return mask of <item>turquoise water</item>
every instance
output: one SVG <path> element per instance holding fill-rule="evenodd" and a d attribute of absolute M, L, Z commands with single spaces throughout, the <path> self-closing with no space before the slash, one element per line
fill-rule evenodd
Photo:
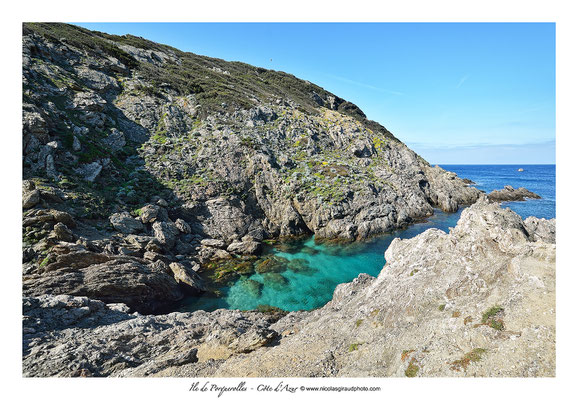
<path fill-rule="evenodd" d="M 376 277 L 385 264 L 384 252 L 395 237 L 410 238 L 430 228 L 438 228 L 447 232 L 449 227 L 455 226 L 462 209 L 457 212 L 449 214 L 438 211 L 425 222 L 415 224 L 406 229 L 365 242 L 337 245 L 315 244 L 313 236 L 307 239 L 278 246 L 270 246 L 265 250 L 265 254 L 271 254 L 284 258 L 280 260 L 288 264 L 295 260 L 301 268 L 299 272 L 288 269 L 280 273 L 283 278 L 273 275 L 273 280 L 266 274 L 255 273 L 235 282 L 232 286 L 221 288 L 222 296 L 217 298 L 208 296 L 186 299 L 180 306 L 179 311 L 190 311 L 200 309 L 210 311 L 221 308 L 246 310 L 255 309 L 261 305 L 273 306 L 287 311 L 308 310 L 320 307 L 331 300 L 334 289 L 338 284 L 351 281 L 362 272 Z M 249 279 L 263 284 L 259 294 L 256 290 L 250 290 L 246 282 Z"/>
<path fill-rule="evenodd" d="M 315 244 L 313 237 L 295 242 L 266 247 L 264 257 L 278 256 L 276 260 L 282 271 L 275 273 L 253 273 L 220 288 L 221 296 L 217 297 L 209 295 L 187 298 L 179 306 L 179 311 L 191 311 L 200 309 L 211 311 L 220 308 L 248 310 L 257 308 L 264 305 L 277 307 L 289 311 L 314 309 L 322 306 L 331 300 L 335 288 L 338 284 L 351 281 L 361 273 L 377 276 L 385 264 L 384 252 L 395 237 L 411 238 L 430 228 L 437 228 L 448 232 L 448 228 L 455 226 L 462 212 L 461 208 L 455 213 L 449 214 L 436 210 L 435 214 L 425 222 L 415 224 L 406 229 L 365 242 L 342 245 Z M 509 185 L 516 187 L 522 186 L 542 196 L 541 200 L 529 200 L 524 202 L 504 203 L 503 207 L 509 207 L 525 218 L 531 215 L 548 218 L 555 218 L 555 165 L 447 165 L 442 168 L 456 172 L 461 178 L 468 178 L 476 182 L 476 187 L 487 192 Z M 523 168 L 525 172 L 517 172 L 518 168 Z"/>

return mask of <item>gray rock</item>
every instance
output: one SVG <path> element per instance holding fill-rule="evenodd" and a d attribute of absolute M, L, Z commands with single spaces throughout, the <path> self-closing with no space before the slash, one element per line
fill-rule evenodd
<path fill-rule="evenodd" d="M 74 242 L 76 239 L 76 237 L 72 232 L 66 225 L 61 222 L 58 222 L 54 227 L 53 229 L 55 238 L 58 240 L 66 242 Z"/>
<path fill-rule="evenodd" d="M 190 234 L 191 232 L 191 228 L 189 224 L 185 221 L 184 220 L 179 218 L 175 222 L 176 227 L 178 228 L 180 232 L 187 234 Z"/>
<path fill-rule="evenodd" d="M 230 244 L 227 248 L 227 252 L 243 255 L 253 255 L 258 254 L 261 250 L 261 244 L 258 242 L 250 240 L 243 241 L 235 241 Z"/>
<path fill-rule="evenodd" d="M 158 218 L 162 221 L 166 220 L 166 218 L 160 218 L 158 217 L 163 214 L 162 210 L 159 206 L 155 205 L 148 204 L 140 209 L 140 218 L 143 223 L 150 223 L 155 222 Z M 166 217 L 169 218 L 165 211 Z"/>
<path fill-rule="evenodd" d="M 96 161 L 89 164 L 84 164 L 80 167 L 74 171 L 81 176 L 85 180 L 89 182 L 93 182 L 98 176 L 102 170 L 102 165 Z"/>
<path fill-rule="evenodd" d="M 137 219 L 133 217 L 127 212 L 120 213 L 115 213 L 110 216 L 109 220 L 112 225 L 117 231 L 127 234 L 133 234 L 142 231 L 144 228 L 143 224 Z"/>
<path fill-rule="evenodd" d="M 22 208 L 27 209 L 31 208 L 38 204 L 40 200 L 40 192 L 38 189 L 34 189 L 23 194 L 22 203 Z"/>
<path fill-rule="evenodd" d="M 180 255 L 187 255 L 194 254 L 195 252 L 195 248 L 190 244 L 177 239 L 173 250 L 174 253 Z"/>
<path fill-rule="evenodd" d="M 23 283 L 23 293 L 28 296 L 39 296 L 45 294 L 61 295 L 88 296 L 93 299 L 98 299 L 108 303 L 124 303 L 140 312 L 153 312 L 158 308 L 175 302 L 181 299 L 183 295 L 176 281 L 166 270 L 144 260 L 132 257 L 107 255 L 88 252 L 77 252 L 57 256 L 55 261 L 46 265 L 42 274 L 30 276 Z"/>
<path fill-rule="evenodd" d="M 128 313 L 126 307 L 120 304 L 108 304 L 82 297 L 45 295 L 38 297 L 27 297 L 23 299 L 23 327 L 25 331 L 23 345 L 23 375 L 27 377 L 38 376 L 54 376 L 69 377 L 79 375 L 81 370 L 89 371 L 94 376 L 170 376 L 175 368 L 192 369 L 202 376 L 205 371 L 213 369 L 228 357 L 250 353 L 272 342 L 279 335 L 268 327 L 275 318 L 263 313 L 221 310 L 211 313 L 200 311 L 193 313 L 176 313 L 146 316 Z"/>
<path fill-rule="evenodd" d="M 77 152 L 81 150 L 82 146 L 81 147 L 81 143 L 77 136 L 73 136 L 73 145 L 72 143 L 73 150 Z"/>
<path fill-rule="evenodd" d="M 532 241 L 543 241 L 547 243 L 556 244 L 556 220 L 552 219 L 548 220 L 543 218 L 538 219 L 538 218 L 532 216 L 524 219 L 524 225 Z"/>
<path fill-rule="evenodd" d="M 22 183 L 22 192 L 24 193 L 32 191 L 37 188 L 34 182 L 30 180 L 23 180 Z"/>
<path fill-rule="evenodd" d="M 488 194 L 487 196 L 490 201 L 498 202 L 511 201 L 525 201 L 526 198 L 538 199 L 542 198 L 537 194 L 532 192 L 524 188 L 514 189 L 512 186 L 508 185 L 503 189 L 499 190 L 495 190 Z"/>
<path fill-rule="evenodd" d="M 97 94 L 93 92 L 77 92 L 74 97 L 72 104 L 72 108 L 81 111 L 103 111 L 106 104 L 106 100 L 105 100 Z"/>
<path fill-rule="evenodd" d="M 169 251 L 175 244 L 179 231 L 175 223 L 171 222 L 163 222 L 155 221 L 152 226 L 155 238 Z"/>
<path fill-rule="evenodd" d="M 201 242 L 202 245 L 205 246 L 217 248 L 221 248 L 222 249 L 226 248 L 226 245 L 224 241 L 219 239 L 202 239 Z"/>
<path fill-rule="evenodd" d="M 205 284 L 199 275 L 194 271 L 190 268 L 185 267 L 183 264 L 175 262 L 168 264 L 171 270 L 176 281 L 184 286 L 187 293 L 194 294 L 199 294 L 199 293 L 207 290 Z"/>
<path fill-rule="evenodd" d="M 119 131 L 115 128 L 112 128 L 108 136 L 103 139 L 103 143 L 113 151 L 117 151 L 122 149 L 126 145 L 126 141 L 123 133 Z"/>

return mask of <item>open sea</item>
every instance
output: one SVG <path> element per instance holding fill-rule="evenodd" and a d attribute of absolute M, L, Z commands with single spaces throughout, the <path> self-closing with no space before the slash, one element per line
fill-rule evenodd
<path fill-rule="evenodd" d="M 351 281 L 361 273 L 377 276 L 385 264 L 384 252 L 395 237 L 410 238 L 419 234 L 430 228 L 437 228 L 448 232 L 450 227 L 455 226 L 463 209 L 462 207 L 455 213 L 445 213 L 438 210 L 426 222 L 415 224 L 404 230 L 397 231 L 365 242 L 342 245 L 315 244 L 313 237 L 292 243 L 288 246 L 270 246 L 265 250 L 265 254 L 273 254 L 303 267 L 301 273 L 290 269 L 280 273 L 282 278 L 271 281 L 261 274 L 257 273 L 237 281 L 230 286 L 219 288 L 221 297 L 208 296 L 192 297 L 183 300 L 178 311 L 192 311 L 200 309 L 210 311 L 221 308 L 247 310 L 255 309 L 259 306 L 272 306 L 288 311 L 309 310 L 323 306 L 331 299 L 335 288 L 338 284 Z M 532 215 L 541 218 L 555 218 L 556 212 L 555 179 L 555 165 L 439 165 L 445 169 L 457 173 L 459 177 L 471 179 L 478 189 L 488 192 L 511 184 L 514 188 L 523 187 L 540 195 L 542 199 L 532 199 L 522 202 L 503 203 L 502 207 L 508 207 L 525 218 Z M 247 279 L 256 281 L 247 286 Z M 518 172 L 519 167 L 525 171 Z"/>

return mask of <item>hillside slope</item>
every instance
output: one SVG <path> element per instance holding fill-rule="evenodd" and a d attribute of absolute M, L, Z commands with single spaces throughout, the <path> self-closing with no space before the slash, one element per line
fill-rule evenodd
<path fill-rule="evenodd" d="M 432 206 L 453 212 L 461 204 L 474 202 L 478 193 L 451 174 L 432 168 L 379 124 L 368 120 L 356 106 L 312 84 L 284 73 L 191 54 L 131 36 L 118 37 L 60 24 L 25 24 L 23 41 L 24 129 L 25 177 L 43 176 L 60 186 L 87 189 L 99 206 L 86 214 L 145 205 L 162 186 L 176 195 L 172 200 L 187 207 L 203 234 L 228 241 L 250 233 L 272 237 L 314 232 L 320 238 L 363 238 L 399 227 L 432 213 Z M 224 226 L 218 218 L 232 211 L 239 221 Z"/>
<path fill-rule="evenodd" d="M 460 204 L 474 203 L 480 193 L 453 174 L 429 165 L 382 126 L 368 119 L 356 106 L 315 85 L 284 73 L 192 54 L 132 36 L 114 36 L 64 24 L 29 23 L 23 25 L 23 213 L 24 291 L 25 295 L 64 294 L 87 296 L 109 302 L 124 302 L 144 312 L 155 308 L 155 304 L 177 301 L 187 292 L 198 293 L 206 288 L 196 273 L 210 262 L 259 253 L 262 241 L 314 233 L 317 240 L 357 240 L 401 228 L 432 214 L 435 207 L 454 212 Z M 252 268 L 216 265 L 216 275 L 249 273 Z"/>

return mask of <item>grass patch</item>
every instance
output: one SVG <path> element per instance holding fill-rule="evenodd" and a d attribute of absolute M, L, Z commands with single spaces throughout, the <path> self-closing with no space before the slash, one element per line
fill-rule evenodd
<path fill-rule="evenodd" d="M 442 304 L 438 306 L 438 310 L 440 311 L 444 311 L 446 306 L 446 304 Z"/>
<path fill-rule="evenodd" d="M 494 306 L 482 313 L 482 324 L 484 324 L 490 320 L 490 319 L 495 317 L 500 313 L 504 311 L 504 308 L 500 306 Z"/>
<path fill-rule="evenodd" d="M 416 377 L 419 370 L 419 367 L 416 362 L 415 359 L 412 358 L 412 359 L 409 364 L 405 371 L 405 376 L 408 377 L 413 378 L 411 377 Z"/>
<path fill-rule="evenodd" d="M 355 325 L 357 329 L 361 324 L 362 324 L 363 320 L 364 319 L 360 319 L 356 320 Z"/>
<path fill-rule="evenodd" d="M 496 305 L 487 310 L 482 314 L 481 325 L 486 325 L 494 329 L 501 331 L 505 329 L 504 322 L 502 318 L 504 310 L 505 309 L 501 306 Z"/>
<path fill-rule="evenodd" d="M 363 343 L 353 343 L 349 345 L 348 351 L 351 352 L 358 350 L 359 346 Z"/>
<path fill-rule="evenodd" d="M 453 361 L 450 368 L 453 370 L 460 370 L 465 371 L 471 362 L 476 362 L 481 360 L 482 356 L 486 351 L 486 349 L 480 348 L 476 348 L 471 351 L 465 354 L 461 359 Z"/>

